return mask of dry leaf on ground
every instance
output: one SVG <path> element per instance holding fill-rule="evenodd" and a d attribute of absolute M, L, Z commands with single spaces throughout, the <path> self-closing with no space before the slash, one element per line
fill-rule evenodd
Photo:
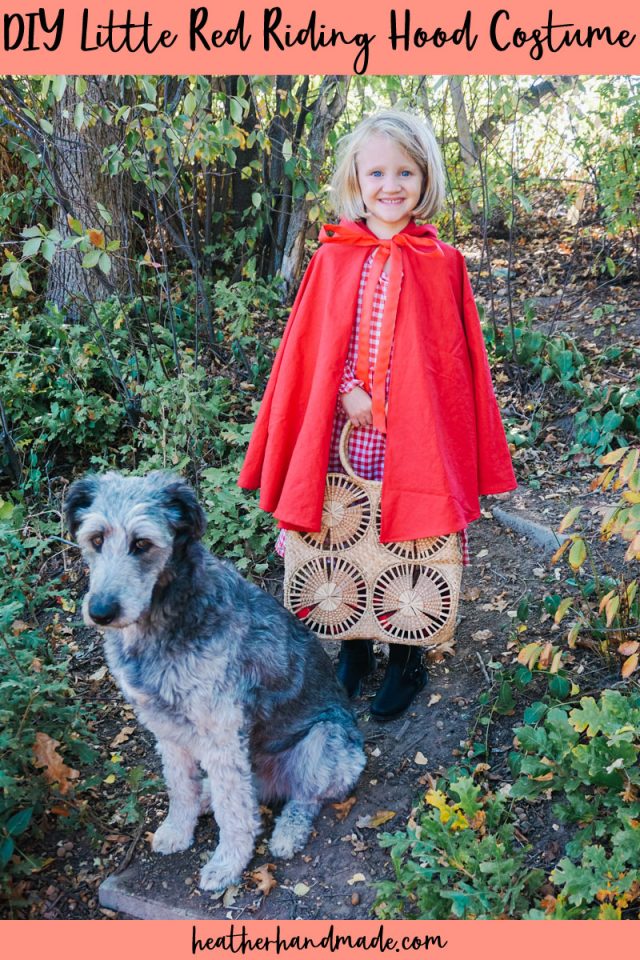
<path fill-rule="evenodd" d="M 273 874 L 276 866 L 272 863 L 265 863 L 260 866 L 254 871 L 250 872 L 250 878 L 256 885 L 257 890 L 266 897 L 277 884 L 277 882 Z"/>
<path fill-rule="evenodd" d="M 114 748 L 128 741 L 130 736 L 135 732 L 136 728 L 132 726 L 124 726 L 116 736 L 111 742 L 110 747 Z"/>
<path fill-rule="evenodd" d="M 44 767 L 43 773 L 48 783 L 58 783 L 59 792 L 64 795 L 71 789 L 72 785 L 71 781 L 79 778 L 79 771 L 72 768 L 65 764 L 61 755 L 57 752 L 60 742 L 55 740 L 45 733 L 37 732 L 35 738 L 33 753 L 36 767 Z"/>
<path fill-rule="evenodd" d="M 375 829 L 392 819 L 397 814 L 393 811 L 381 810 L 372 815 L 367 815 L 360 818 L 356 821 L 356 826 L 362 829 L 364 828 Z"/>
<path fill-rule="evenodd" d="M 356 802 L 356 796 L 352 796 L 343 802 L 332 803 L 332 807 L 336 810 L 336 818 L 339 822 L 345 820 L 352 808 Z"/>

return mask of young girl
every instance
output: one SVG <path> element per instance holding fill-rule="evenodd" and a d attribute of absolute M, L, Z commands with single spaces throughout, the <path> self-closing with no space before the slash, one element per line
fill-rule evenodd
<path fill-rule="evenodd" d="M 285 529 L 319 531 L 327 470 L 340 472 L 339 437 L 347 418 L 359 429 L 352 431 L 349 454 L 355 473 L 367 479 L 381 480 L 381 542 L 403 541 L 460 532 L 464 563 L 468 562 L 466 525 L 480 516 L 479 496 L 512 490 L 516 484 L 492 384 L 476 307 L 462 254 L 438 240 L 434 226 L 415 224 L 435 214 L 444 198 L 444 171 L 433 131 L 415 116 L 386 110 L 365 120 L 343 141 L 332 185 L 334 207 L 343 218 L 339 224 L 322 227 L 320 243 L 303 279 L 273 367 L 240 477 L 240 487 L 261 489 L 260 507 L 275 514 L 282 529 L 276 548 L 283 555 Z M 371 706 L 372 715 L 386 719 L 404 711 L 427 682 L 420 647 L 390 644 L 386 676 Z M 371 640 L 350 640 L 342 643 L 336 672 L 351 696 L 358 694 L 361 681 L 375 666 Z"/>

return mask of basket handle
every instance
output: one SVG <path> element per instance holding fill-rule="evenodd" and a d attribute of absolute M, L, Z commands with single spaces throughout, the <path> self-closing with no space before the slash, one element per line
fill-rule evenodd
<path fill-rule="evenodd" d="M 339 453 L 341 463 L 347 475 L 354 479 L 364 479 L 359 477 L 354 470 L 350 462 L 348 452 L 348 444 L 351 433 L 355 428 L 351 421 L 347 420 L 343 426 L 340 438 Z"/>

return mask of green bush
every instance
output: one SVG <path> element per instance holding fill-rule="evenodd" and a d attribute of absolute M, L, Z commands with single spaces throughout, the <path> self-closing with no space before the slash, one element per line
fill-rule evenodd
<path fill-rule="evenodd" d="M 381 846 L 389 849 L 396 878 L 379 884 L 375 910 L 381 918 L 440 919 L 484 919 L 520 916 L 528 906 L 532 894 L 542 882 L 543 874 L 526 866 L 526 849 L 517 848 L 514 838 L 515 827 L 510 815 L 509 802 L 504 795 L 483 792 L 471 777 L 458 772 L 438 782 L 437 789 L 429 790 L 412 816 L 406 831 L 381 835 Z"/>
<path fill-rule="evenodd" d="M 63 633 L 57 634 L 59 646 L 55 647 L 34 614 L 45 603 L 66 602 L 55 581 L 42 582 L 39 571 L 50 545 L 45 532 L 27 524 L 24 504 L 0 500 L 0 563 L 5 574 L 0 580 L 0 894 L 9 895 L 12 881 L 39 865 L 22 849 L 38 831 L 46 806 L 62 797 L 73 798 L 88 785 L 76 777 L 75 767 L 94 760 L 97 755 L 91 745 L 93 738 L 86 725 L 86 712 L 76 696 L 67 673 L 68 657 Z M 59 780 L 47 782 L 34 751 L 40 742 L 42 750 L 50 750 L 51 764 L 44 770 L 54 777 L 59 758 Z M 67 828 L 76 825 L 80 807 L 70 803 L 61 821 Z"/>
<path fill-rule="evenodd" d="M 378 884 L 376 911 L 383 918 L 442 919 L 500 918 L 533 919 L 622 919 L 640 900 L 640 693 L 604 690 L 599 699 L 582 697 L 578 706 L 534 703 L 525 712 L 526 724 L 515 728 L 515 747 L 508 759 L 514 782 L 496 793 L 482 788 L 463 770 L 452 771 L 424 796 L 404 831 L 382 835 L 379 842 L 390 851 L 395 879 Z M 521 846 L 516 834 L 517 819 L 511 808 L 515 802 L 542 803 L 551 798 L 553 819 L 567 828 L 571 837 L 547 881 L 556 889 L 540 900 L 544 873 L 532 866 L 529 848 Z"/>

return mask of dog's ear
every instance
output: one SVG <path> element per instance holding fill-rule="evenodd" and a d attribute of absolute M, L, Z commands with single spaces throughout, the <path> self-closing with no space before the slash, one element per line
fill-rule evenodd
<path fill-rule="evenodd" d="M 99 482 L 98 476 L 94 474 L 88 474 L 72 484 L 67 493 L 64 508 L 67 525 L 74 540 L 82 519 L 82 513 L 91 507 L 97 493 Z"/>
<path fill-rule="evenodd" d="M 205 532 L 207 524 L 205 513 L 199 504 L 192 488 L 185 481 L 175 481 L 167 486 L 165 490 L 165 503 L 167 507 L 170 520 L 176 535 L 176 541 L 180 543 L 201 539 Z"/>

